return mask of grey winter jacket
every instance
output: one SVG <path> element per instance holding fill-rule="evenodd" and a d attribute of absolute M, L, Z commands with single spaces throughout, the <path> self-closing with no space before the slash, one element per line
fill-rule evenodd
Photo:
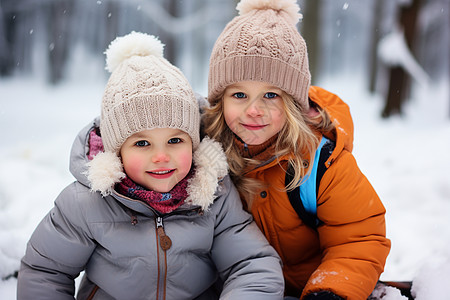
<path fill-rule="evenodd" d="M 48 213 L 35 230 L 29 242 L 19 271 L 17 294 L 17 299 L 73 299 L 75 292 L 74 279 L 84 270 L 84 275 L 77 292 L 77 299 L 215 299 L 249 299 L 282 299 L 284 284 L 279 257 L 252 221 L 250 215 L 243 211 L 239 196 L 228 175 L 219 180 L 210 176 L 216 174 L 211 170 L 222 163 L 216 160 L 226 159 L 220 155 L 213 155 L 202 161 L 207 149 L 211 149 L 219 144 L 210 140 L 203 140 L 199 147 L 205 146 L 201 155 L 194 155 L 196 174 L 189 183 L 191 190 L 200 190 L 197 194 L 205 199 L 191 199 L 170 214 L 160 215 L 145 203 L 120 195 L 114 191 L 106 196 L 91 190 L 91 184 L 85 175 L 86 169 L 89 132 L 98 126 L 98 119 L 81 131 L 72 148 L 71 159 L 71 171 L 77 180 L 64 189 L 56 199 L 54 208 Z M 166 237 L 170 238 L 172 245 L 164 244 Z M 208 192 L 208 185 L 214 187 L 213 193 Z M 222 288 L 217 289 L 217 282 L 221 283 Z"/>

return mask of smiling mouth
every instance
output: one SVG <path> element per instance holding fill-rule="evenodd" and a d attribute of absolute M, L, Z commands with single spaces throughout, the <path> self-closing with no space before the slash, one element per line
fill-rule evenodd
<path fill-rule="evenodd" d="M 162 179 L 170 177 L 173 173 L 174 173 L 175 169 L 171 169 L 169 170 L 151 171 L 146 172 L 151 176 L 155 178 Z"/>
<path fill-rule="evenodd" d="M 264 128 L 268 125 L 260 125 L 246 124 L 242 124 L 243 127 L 249 130 L 259 130 Z"/>
<path fill-rule="evenodd" d="M 168 170 L 164 171 L 160 171 L 148 172 L 150 173 L 160 175 L 166 174 L 175 171 L 173 170 Z"/>

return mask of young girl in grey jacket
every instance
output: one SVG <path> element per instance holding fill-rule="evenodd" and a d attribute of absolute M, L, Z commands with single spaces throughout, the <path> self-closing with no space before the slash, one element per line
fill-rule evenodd
<path fill-rule="evenodd" d="M 200 142 L 199 127 L 199 107 L 189 83 L 180 71 L 162 57 L 163 46 L 154 36 L 133 32 L 113 41 L 106 52 L 108 69 L 111 75 L 104 92 L 101 108 L 101 117 L 81 131 L 74 143 L 71 155 L 71 171 L 77 180 L 62 191 L 56 200 L 54 208 L 45 216 L 32 235 L 19 271 L 17 299 L 73 299 L 75 294 L 75 278 L 84 270 L 84 275 L 77 292 L 78 299 L 282 299 L 284 283 L 279 258 L 252 221 L 251 216 L 243 211 L 238 193 L 228 177 L 226 160 L 220 144 L 206 137 Z"/>

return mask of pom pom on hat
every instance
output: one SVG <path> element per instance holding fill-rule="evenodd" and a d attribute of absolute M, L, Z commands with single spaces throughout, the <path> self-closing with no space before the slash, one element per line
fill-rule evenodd
<path fill-rule="evenodd" d="M 134 56 L 150 56 L 163 57 L 163 53 L 164 45 L 154 36 L 139 32 L 132 32 L 125 36 L 116 38 L 109 46 L 105 52 L 106 56 L 106 68 L 109 72 L 113 72 L 124 60 Z"/>
<path fill-rule="evenodd" d="M 238 3 L 236 8 L 241 16 L 254 10 L 263 10 L 270 9 L 278 11 L 284 11 L 288 16 L 290 21 L 295 26 L 303 16 L 299 13 L 300 9 L 299 5 L 297 4 L 295 0 L 243 0 Z"/>

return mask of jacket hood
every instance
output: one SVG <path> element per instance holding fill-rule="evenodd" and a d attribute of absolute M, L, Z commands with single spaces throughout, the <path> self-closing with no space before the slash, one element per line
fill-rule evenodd
<path fill-rule="evenodd" d="M 353 148 L 354 130 L 353 123 L 350 111 L 349 106 L 335 94 L 331 93 L 324 89 L 316 86 L 311 86 L 309 90 L 309 98 L 328 113 L 336 129 L 335 128 L 334 136 L 330 137 L 336 144 L 334 151 L 326 162 L 326 166 L 329 166 L 330 164 L 344 149 L 351 152 Z"/>
<path fill-rule="evenodd" d="M 73 175 L 79 182 L 88 187 L 94 192 L 99 192 L 104 196 L 112 194 L 114 185 L 122 180 L 125 176 L 120 158 L 116 154 L 108 152 L 102 152 L 98 154 L 91 160 L 88 159 L 89 149 L 89 133 L 100 126 L 100 120 L 97 118 L 80 131 L 73 144 L 70 159 L 70 170 Z M 189 196 L 186 200 L 187 203 L 198 206 L 205 210 L 214 202 L 216 191 L 219 185 L 220 180 L 228 174 L 228 166 L 225 154 L 220 144 L 206 136 L 197 148 L 193 154 L 193 164 L 195 168 L 195 174 L 189 179 L 187 191 Z"/>

